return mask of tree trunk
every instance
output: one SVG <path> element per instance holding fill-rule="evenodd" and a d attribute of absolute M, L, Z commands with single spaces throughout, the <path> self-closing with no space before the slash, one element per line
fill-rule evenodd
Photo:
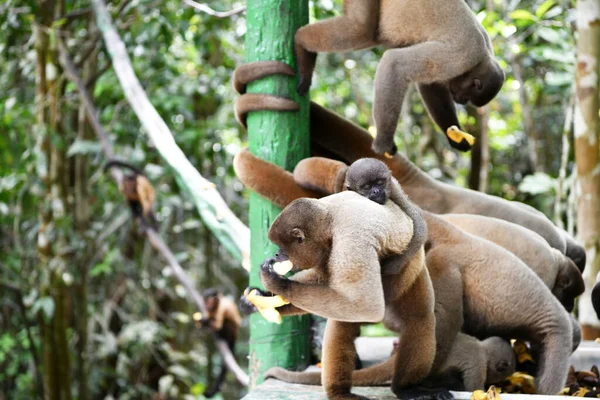
<path fill-rule="evenodd" d="M 587 264 L 584 274 L 586 289 L 579 302 L 579 317 L 584 329 L 584 339 L 594 339 L 600 332 L 600 324 L 591 305 L 590 293 L 600 267 L 600 191 L 599 124 L 598 112 L 599 104 L 598 98 L 599 92 L 598 67 L 600 48 L 600 7 L 597 0 L 578 0 L 577 5 L 578 42 L 577 47 L 576 97 L 574 122 L 575 142 L 575 152 L 579 191 L 577 210 L 577 218 L 578 236 L 585 246 L 587 257 Z"/>
<path fill-rule="evenodd" d="M 467 131 L 477 137 L 477 139 L 471 151 L 471 165 L 468 182 L 470 189 L 485 192 L 487 188 L 488 173 L 489 153 L 488 126 L 488 107 L 478 108 L 470 106 L 466 109 L 469 116 L 475 119 L 475 124 L 467 127 Z"/>
<path fill-rule="evenodd" d="M 260 158 L 290 170 L 303 158 L 309 155 L 309 138 L 308 134 L 309 120 L 308 96 L 300 99 L 295 88 L 297 80 L 281 76 L 273 76 L 249 85 L 248 92 L 270 93 L 285 96 L 298 102 L 301 108 L 299 112 L 280 113 L 269 111 L 251 112 L 248 117 L 248 133 L 251 152 Z M 308 22 L 308 0 L 262 0 L 248 2 L 247 16 L 246 57 L 248 62 L 263 60 L 279 60 L 295 67 L 294 50 L 294 35 L 297 29 Z M 250 358 L 251 387 L 262 380 L 263 373 L 270 367 L 299 368 L 307 366 L 310 360 L 309 317 L 286 317 L 280 326 L 264 320 L 260 315 L 252 315 L 251 321 Z M 270 224 L 281 210 L 252 192 L 250 199 L 251 265 L 250 286 L 261 286 L 258 271 L 263 260 L 274 255 L 277 248 L 267 240 L 267 232 Z"/>

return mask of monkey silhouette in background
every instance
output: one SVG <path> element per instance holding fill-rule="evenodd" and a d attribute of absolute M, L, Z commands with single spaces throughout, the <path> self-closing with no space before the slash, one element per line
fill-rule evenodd
<path fill-rule="evenodd" d="M 375 153 L 392 155 L 397 152 L 394 137 L 403 101 L 410 83 L 417 83 L 422 98 L 432 118 L 448 138 L 450 144 L 458 150 L 465 151 L 470 149 L 472 140 L 463 135 L 455 136 L 456 131 L 460 133 L 454 102 L 461 104 L 471 103 L 478 107 L 486 105 L 498 94 L 504 82 L 504 73 L 494 56 L 490 38 L 464 0 L 343 0 L 343 15 L 314 23 L 300 28 L 295 34 L 295 47 L 299 76 L 298 93 L 305 96 L 310 86 L 317 53 L 322 52 L 340 52 L 370 48 L 381 44 L 388 48 L 379 63 L 375 77 L 373 115 L 378 133 L 373 143 Z"/>
<path fill-rule="evenodd" d="M 125 197 L 130 207 L 132 213 L 135 219 L 140 221 L 143 228 L 147 227 L 156 228 L 156 219 L 153 211 L 153 207 L 155 200 L 155 190 L 148 179 L 141 170 L 126 162 L 115 160 L 110 160 L 104 167 L 105 172 L 111 168 L 118 167 L 126 169 L 131 172 L 124 174 L 119 186 L 119 190 Z"/>
<path fill-rule="evenodd" d="M 227 297 L 223 297 L 217 289 L 212 288 L 204 291 L 203 296 L 207 310 L 208 315 L 203 317 L 201 322 L 202 326 L 209 326 L 216 331 L 218 336 L 222 338 L 227 344 L 232 353 L 235 354 L 235 347 L 242 319 L 237 307 L 234 301 Z M 210 398 L 220 391 L 220 388 L 225 379 L 227 372 L 227 367 L 223 359 L 219 374 L 212 386 L 203 393 L 206 398 Z"/>

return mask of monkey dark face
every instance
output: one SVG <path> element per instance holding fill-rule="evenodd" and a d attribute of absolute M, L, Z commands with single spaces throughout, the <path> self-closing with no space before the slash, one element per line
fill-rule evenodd
<path fill-rule="evenodd" d="M 486 383 L 493 384 L 501 383 L 505 378 L 513 374 L 516 370 L 516 356 L 509 342 L 499 337 L 490 337 L 482 342 L 486 352 L 488 360 L 487 371 L 487 376 Z"/>
<path fill-rule="evenodd" d="M 214 312 L 218 307 L 220 298 L 219 299 L 220 295 L 219 291 L 213 288 L 209 288 L 211 289 L 208 289 L 203 292 L 203 296 L 207 310 L 210 313 Z"/>
<path fill-rule="evenodd" d="M 288 205 L 276 219 L 270 227 L 268 236 L 270 241 L 279 246 L 275 261 L 282 261 L 289 260 L 294 264 L 294 268 L 303 269 L 319 266 L 327 262 L 331 246 L 331 217 L 325 208 L 314 199 L 301 198 Z"/>
<path fill-rule="evenodd" d="M 382 205 L 387 201 L 388 195 L 388 186 L 390 183 L 391 173 L 387 166 L 382 162 L 376 159 L 370 158 L 364 158 L 356 161 L 350 166 L 346 174 L 346 190 L 354 191 L 362 196 Z"/>
<path fill-rule="evenodd" d="M 574 302 L 575 298 L 583 293 L 585 289 L 585 284 L 579 270 L 573 261 L 565 256 L 565 263 L 560 270 L 553 288 L 552 292 L 563 305 L 567 311 L 571 312 L 574 307 Z"/>
<path fill-rule="evenodd" d="M 466 73 L 449 81 L 449 90 L 454 101 L 459 104 L 466 105 L 468 102 L 477 107 L 481 107 L 489 103 L 499 92 L 504 82 L 505 77 L 502 68 L 493 60 L 482 62 Z"/>

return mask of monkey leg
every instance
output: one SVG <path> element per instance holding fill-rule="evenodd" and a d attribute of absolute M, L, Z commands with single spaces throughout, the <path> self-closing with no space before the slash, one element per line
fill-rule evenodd
<path fill-rule="evenodd" d="M 397 149 L 394 143 L 394 137 L 402 105 L 408 86 L 412 82 L 428 84 L 436 82 L 445 82 L 452 78 L 460 75 L 468 70 L 469 65 L 465 65 L 465 58 L 449 54 L 450 50 L 447 44 L 440 42 L 425 42 L 404 48 L 390 49 L 385 52 L 377 68 L 375 79 L 375 91 L 373 109 L 373 115 L 377 130 L 377 135 L 373 143 L 373 150 L 377 153 L 394 155 Z"/>
<path fill-rule="evenodd" d="M 472 147 L 467 140 L 463 138 L 459 143 L 453 140 L 448 136 L 447 131 L 453 126 L 461 128 L 456 113 L 455 105 L 447 86 L 437 82 L 427 84 L 419 84 L 418 86 L 421 97 L 427 109 L 430 116 L 446 136 L 451 146 L 461 151 L 467 151 Z"/>
<path fill-rule="evenodd" d="M 359 396 L 351 393 L 352 381 L 352 372 L 354 368 L 356 353 L 356 349 L 354 343 L 355 338 L 360 335 L 360 324 L 342 322 L 329 319 L 326 326 L 323 342 L 322 369 L 322 380 L 328 399 L 335 400 L 366 399 L 365 397 Z"/>
<path fill-rule="evenodd" d="M 432 367 L 436 351 L 436 322 L 434 312 L 434 294 L 432 284 L 427 269 L 423 268 L 421 273 L 408 290 L 398 301 L 394 301 L 387 309 L 394 308 L 394 313 L 399 320 L 401 333 L 392 378 L 392 391 L 396 392 L 402 388 L 419 383 L 428 375 Z M 387 315 L 383 323 L 387 326 L 393 324 L 388 324 L 389 319 Z"/>
<path fill-rule="evenodd" d="M 310 87 L 318 52 L 340 52 L 363 49 L 376 46 L 378 44 L 376 40 L 377 28 L 379 17 L 379 0 L 344 0 L 344 15 L 328 19 L 304 26 L 297 31 L 295 37 L 295 51 L 299 74 L 298 93 L 302 96 L 307 94 Z"/>

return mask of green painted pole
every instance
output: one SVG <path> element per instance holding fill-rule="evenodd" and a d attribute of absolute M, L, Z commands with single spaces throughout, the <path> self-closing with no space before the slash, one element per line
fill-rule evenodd
<path fill-rule="evenodd" d="M 288 112 L 260 111 L 250 113 L 247 120 L 250 150 L 256 156 L 290 170 L 302 159 L 309 156 L 309 99 L 299 97 L 296 91 L 297 78 L 272 76 L 248 85 L 248 93 L 266 93 L 293 99 L 300 105 L 300 112 Z M 297 29 L 308 22 L 308 0 L 247 0 L 246 62 L 270 60 L 282 61 L 295 68 L 295 60 L 293 48 L 294 36 Z M 310 361 L 310 316 L 286 317 L 280 325 L 268 322 L 259 315 L 253 315 L 251 319 L 250 362 L 251 388 L 262 381 L 263 374 L 269 367 L 299 368 L 307 366 Z M 250 286 L 262 286 L 258 274 L 261 262 L 266 258 L 274 255 L 276 248 L 267 239 L 268 227 L 281 210 L 252 192 L 250 200 L 251 263 Z"/>

